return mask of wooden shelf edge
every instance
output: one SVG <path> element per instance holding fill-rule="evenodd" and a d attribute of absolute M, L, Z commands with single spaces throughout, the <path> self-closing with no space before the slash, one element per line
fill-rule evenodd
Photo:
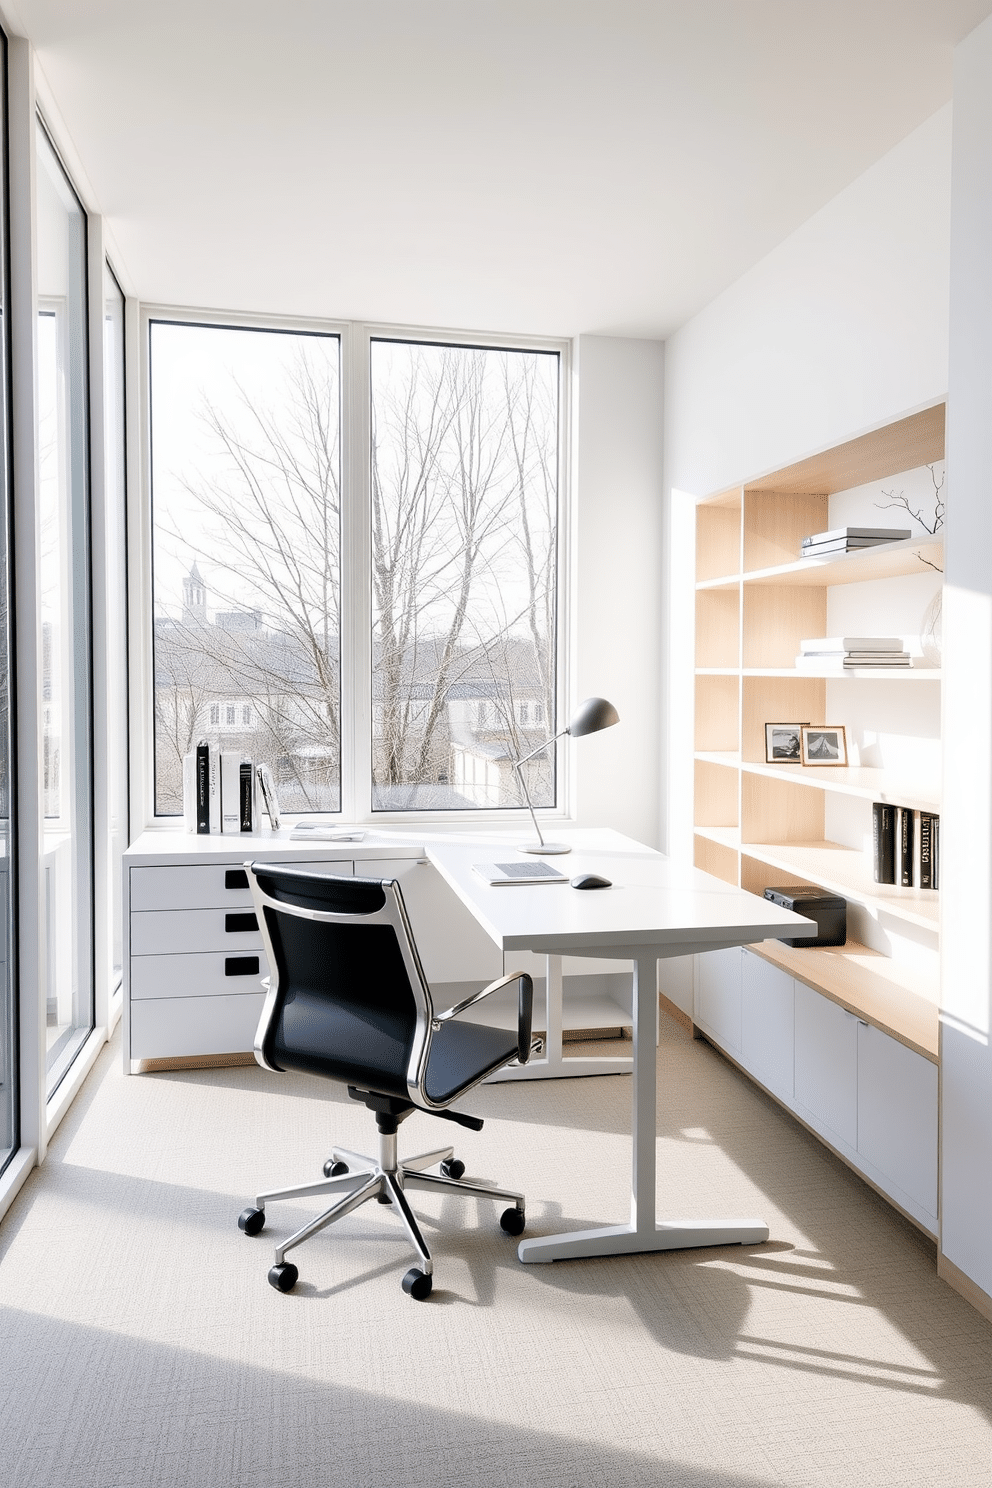
<path fill-rule="evenodd" d="M 942 668 L 909 667 L 905 668 L 861 668 L 842 670 L 824 670 L 820 671 L 792 668 L 743 668 L 741 674 L 744 678 L 755 677 L 826 680 L 886 681 L 936 683 L 942 682 Z"/>
<path fill-rule="evenodd" d="M 802 948 L 786 946 L 780 941 L 765 941 L 746 948 L 846 1010 L 869 1023 L 934 1064 L 938 1064 L 939 1011 L 937 1002 L 907 988 L 882 973 L 848 959 L 857 956 L 879 961 L 879 967 L 892 965 L 888 958 L 855 942 L 836 948 Z"/>

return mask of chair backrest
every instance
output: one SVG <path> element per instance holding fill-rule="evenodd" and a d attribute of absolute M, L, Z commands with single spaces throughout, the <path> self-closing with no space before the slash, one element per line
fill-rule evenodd
<path fill-rule="evenodd" d="M 423 1104 L 423 1082 L 432 1031 L 433 1007 L 397 881 L 338 876 L 259 862 L 245 863 L 272 975 L 255 1042 L 256 1057 L 266 1068 L 313 1073 Z"/>

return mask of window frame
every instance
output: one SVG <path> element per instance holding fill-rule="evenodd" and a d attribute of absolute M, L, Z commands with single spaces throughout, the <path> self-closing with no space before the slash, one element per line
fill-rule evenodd
<path fill-rule="evenodd" d="M 182 817 L 154 814 L 154 712 L 150 358 L 150 329 L 153 322 L 337 335 L 341 341 L 341 605 L 340 648 L 341 768 L 340 813 L 320 813 L 351 823 L 382 827 L 429 823 L 449 827 L 518 822 L 526 807 L 399 811 L 373 810 L 372 752 L 371 431 L 371 344 L 373 340 L 556 353 L 559 367 L 558 516 L 556 540 L 556 717 L 567 717 L 566 700 L 571 696 L 572 618 L 571 520 L 572 516 L 572 344 L 567 339 L 445 330 L 401 325 L 222 312 L 156 304 L 142 304 L 139 318 L 140 488 L 129 493 L 129 565 L 140 601 L 131 628 L 130 689 L 137 706 L 138 738 L 132 738 L 132 822 L 154 830 L 182 830 Z M 574 813 L 570 752 L 556 744 L 557 805 L 537 809 L 543 821 L 568 820 Z M 291 824 L 298 818 L 292 812 L 283 818 Z"/>

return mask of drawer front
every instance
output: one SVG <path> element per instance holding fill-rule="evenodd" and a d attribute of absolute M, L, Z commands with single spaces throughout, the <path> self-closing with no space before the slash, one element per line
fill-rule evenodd
<path fill-rule="evenodd" d="M 199 952 L 220 951 L 230 953 L 244 951 L 262 951 L 262 938 L 257 928 L 248 929 L 251 908 L 235 907 L 229 910 L 218 909 L 159 911 L 144 911 L 130 914 L 131 956 L 190 954 Z"/>
<path fill-rule="evenodd" d="M 129 1057 L 133 1059 L 172 1058 L 216 1054 L 250 1053 L 253 1049 L 255 1033 L 264 1002 L 264 992 L 246 996 L 177 998 L 140 1001 L 133 1004 L 130 1013 L 130 1042 Z"/>
<path fill-rule="evenodd" d="M 242 863 L 235 858 L 225 863 L 195 863 L 187 865 L 134 867 L 129 870 L 130 911 L 134 912 L 223 908 L 250 908 L 252 901 Z M 309 854 L 306 859 L 292 860 L 283 866 L 312 870 L 323 870 L 351 876 L 355 868 L 352 860 L 314 861 Z M 237 854 L 237 846 L 232 846 L 232 857 Z"/>
<path fill-rule="evenodd" d="M 167 998 L 174 999 L 181 994 L 184 999 L 208 997 L 257 994 L 261 978 L 268 976 L 268 962 L 262 951 L 238 951 L 231 953 L 222 952 L 134 957 L 130 969 L 130 996 L 132 1001 Z"/>

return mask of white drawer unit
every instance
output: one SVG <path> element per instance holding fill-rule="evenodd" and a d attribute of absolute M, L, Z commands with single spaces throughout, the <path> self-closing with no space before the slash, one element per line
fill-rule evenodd
<path fill-rule="evenodd" d="M 801 983 L 795 985 L 795 1099 L 797 1108 L 814 1124 L 853 1148 L 857 1147 L 857 1087 L 858 1021 L 855 1016 Z"/>
<path fill-rule="evenodd" d="M 130 1008 L 130 1057 L 134 1059 L 161 1059 L 251 1052 L 265 993 L 258 990 L 246 995 L 207 997 L 199 995 L 135 1001 Z"/>
<path fill-rule="evenodd" d="M 135 867 L 130 869 L 130 908 L 132 912 L 200 909 L 205 908 L 250 907 L 252 902 L 246 874 L 241 864 L 199 864 L 187 866 Z"/>
<path fill-rule="evenodd" d="M 916 1203 L 937 1223 L 937 1190 L 938 1067 L 870 1025 L 861 1024 L 858 1029 L 858 1092 L 857 1096 L 858 1152 L 872 1167 L 889 1178 L 899 1191 L 893 1195 L 909 1210 Z"/>
<path fill-rule="evenodd" d="M 795 1027 L 795 982 L 787 973 L 747 953 L 742 960 L 741 1029 L 741 1058 L 746 1067 L 752 1070 L 766 1087 L 781 1099 L 791 1101 L 794 1094 Z"/>

